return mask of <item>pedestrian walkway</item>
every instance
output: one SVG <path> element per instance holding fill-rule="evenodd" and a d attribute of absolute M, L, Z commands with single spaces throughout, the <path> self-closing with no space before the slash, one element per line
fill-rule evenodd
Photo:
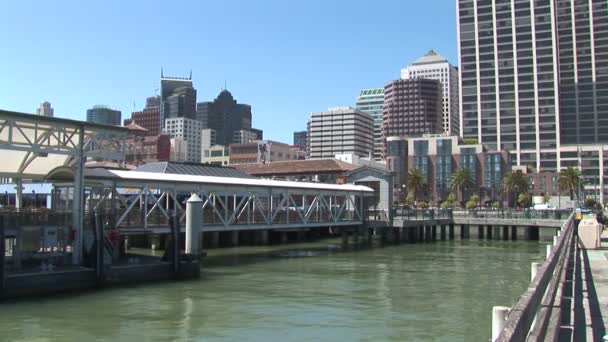
<path fill-rule="evenodd" d="M 606 328 L 608 325 L 608 229 L 602 233 L 602 239 L 601 248 L 596 250 L 581 250 L 583 298 L 583 304 L 585 312 L 586 338 L 587 341 L 602 341 L 602 337 L 606 335 Z"/>

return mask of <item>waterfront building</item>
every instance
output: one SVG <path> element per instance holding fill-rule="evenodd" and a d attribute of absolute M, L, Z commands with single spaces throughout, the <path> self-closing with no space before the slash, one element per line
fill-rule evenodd
<path fill-rule="evenodd" d="M 228 165 L 230 161 L 230 150 L 228 146 L 220 145 L 214 145 L 203 149 L 203 154 L 201 162 L 205 164 L 217 165 L 224 166 Z"/>
<path fill-rule="evenodd" d="M 224 89 L 220 93 L 213 101 L 207 102 L 201 102 L 197 104 L 196 119 L 203 123 L 203 128 L 215 130 L 216 138 L 215 143 L 226 146 L 233 143 L 240 143 L 247 138 L 256 134 L 256 139 L 263 139 L 263 131 L 252 128 L 252 113 L 250 105 L 237 103 L 237 102 L 229 91 Z M 244 133 L 244 131 L 249 131 L 249 133 Z"/>
<path fill-rule="evenodd" d="M 443 130 L 442 121 L 443 114 L 442 109 L 442 87 L 440 81 L 418 78 L 416 79 L 396 80 L 389 83 L 385 86 L 384 97 L 382 133 L 383 147 L 384 155 L 386 152 L 386 138 L 390 136 L 420 136 L 423 134 L 432 134 L 439 133 Z"/>
<path fill-rule="evenodd" d="M 293 144 L 294 146 L 298 146 L 304 148 L 306 148 L 307 142 L 307 131 L 298 131 L 293 133 Z"/>
<path fill-rule="evenodd" d="M 267 140 L 260 140 L 255 142 L 240 144 L 231 144 L 229 147 L 230 165 L 246 163 L 268 163 L 273 161 L 296 160 L 298 159 L 299 155 L 290 145 L 279 142 Z"/>
<path fill-rule="evenodd" d="M 160 107 L 145 107 L 142 111 L 132 112 L 130 119 L 125 119 L 123 125 L 126 126 L 132 123 L 135 123 L 140 126 L 144 128 L 148 131 L 147 135 L 152 136 L 156 136 L 160 134 Z"/>
<path fill-rule="evenodd" d="M 509 160 L 509 153 L 505 151 L 489 151 L 483 145 L 464 142 L 457 136 L 450 136 L 443 134 L 417 136 L 415 137 L 388 137 L 387 171 L 393 175 L 393 190 L 394 198 L 404 200 L 408 191 L 405 184 L 407 174 L 413 169 L 419 169 L 424 176 L 425 186 L 419 193 L 419 197 L 438 202 L 444 201 L 452 190 L 451 185 L 451 178 L 456 169 L 466 169 L 474 180 L 474 186 L 465 194 L 464 200 L 459 192 L 454 194 L 465 201 L 471 193 L 479 194 L 482 200 L 492 202 L 501 200 L 501 183 L 504 176 L 511 171 Z"/>
<path fill-rule="evenodd" d="M 116 126 L 120 126 L 121 122 L 121 111 L 116 110 L 104 105 L 97 105 L 92 108 L 87 110 L 87 122 Z"/>
<path fill-rule="evenodd" d="M 40 107 L 36 109 L 36 114 L 39 115 L 43 116 L 52 117 L 54 116 L 54 110 L 50 102 L 46 101 L 42 103 L 41 103 Z"/>
<path fill-rule="evenodd" d="M 432 50 L 409 66 L 401 70 L 401 79 L 410 79 L 423 78 L 441 81 L 442 93 L 442 113 L 443 111 L 442 124 L 443 132 L 449 135 L 459 135 L 459 116 L 458 73 L 458 69 L 436 51 Z"/>
<path fill-rule="evenodd" d="M 337 107 L 328 109 L 327 111 L 311 113 L 309 124 L 307 152 L 309 158 L 313 159 L 326 158 L 333 158 L 336 154 L 351 153 L 363 157 L 369 157 L 373 151 L 373 119 L 371 115 L 351 107 Z"/>
<path fill-rule="evenodd" d="M 202 123 L 199 121 L 182 117 L 170 118 L 165 120 L 165 127 L 164 131 L 169 134 L 173 138 L 178 138 L 187 142 L 187 154 L 186 161 L 200 163 L 201 159 L 201 155 L 202 139 L 201 135 L 202 131 Z"/>
<path fill-rule="evenodd" d="M 179 118 L 184 117 L 190 119 L 195 119 L 196 107 L 196 90 L 193 86 L 191 73 L 189 78 L 173 77 L 165 77 L 161 69 L 160 108 L 160 123 L 165 125 L 166 119 L 173 118 Z M 153 99 L 151 104 L 156 103 Z"/>
<path fill-rule="evenodd" d="M 373 88 L 371 89 L 365 89 L 360 92 L 356 102 L 356 109 L 360 110 L 371 115 L 373 119 L 374 129 L 374 137 L 373 158 L 376 160 L 382 160 L 382 140 L 381 138 L 383 109 L 384 101 L 384 88 Z"/>
<path fill-rule="evenodd" d="M 461 109 L 460 113 L 461 137 L 472 138 L 492 149 L 504 149 L 512 151 L 512 165 L 523 166 L 535 172 L 556 172 L 568 165 L 581 154 L 595 154 L 592 168 L 599 172 L 591 174 L 578 161 L 576 167 L 582 168 L 588 183 L 595 183 L 604 190 L 606 172 L 602 146 L 591 147 L 608 142 L 608 2 L 601 0 L 579 1 L 562 0 L 550 1 L 483 2 L 468 0 L 457 0 L 458 19 Z M 601 191 L 602 199 L 605 191 Z"/>

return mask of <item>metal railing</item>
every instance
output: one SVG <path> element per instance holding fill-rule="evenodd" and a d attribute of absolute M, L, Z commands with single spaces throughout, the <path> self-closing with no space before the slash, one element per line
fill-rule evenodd
<path fill-rule="evenodd" d="M 452 209 L 416 209 L 394 208 L 393 211 L 393 218 L 411 221 L 416 220 L 449 220 L 453 218 L 453 213 Z"/>
<path fill-rule="evenodd" d="M 573 260 L 577 250 L 574 217 L 572 213 L 562 227 L 560 235 L 544 263 L 539 266 L 537 273 L 529 287 L 516 304 L 510 309 L 503 329 L 496 341 L 556 341 L 563 329 L 572 329 L 574 317 L 569 314 L 561 314 L 573 307 L 574 289 L 572 280 L 574 264 Z"/>
<path fill-rule="evenodd" d="M 525 209 L 521 210 L 511 209 L 476 209 L 472 210 L 453 210 L 453 217 L 470 218 L 483 218 L 506 219 L 536 219 L 559 220 L 565 220 L 572 214 L 572 210 L 567 209 L 565 210 L 541 210 Z"/>

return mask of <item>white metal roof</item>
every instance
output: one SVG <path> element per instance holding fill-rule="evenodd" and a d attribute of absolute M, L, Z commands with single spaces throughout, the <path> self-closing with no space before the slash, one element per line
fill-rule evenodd
<path fill-rule="evenodd" d="M 226 177 L 187 175 L 130 171 L 108 170 L 87 170 L 87 178 L 105 178 L 116 179 L 124 181 L 135 182 L 183 183 L 198 184 L 224 185 L 228 186 L 233 185 L 259 187 L 267 187 L 297 189 L 316 190 L 344 191 L 353 192 L 364 192 L 369 193 L 375 190 L 365 186 L 348 184 L 343 185 L 303 182 L 255 179 Z"/>

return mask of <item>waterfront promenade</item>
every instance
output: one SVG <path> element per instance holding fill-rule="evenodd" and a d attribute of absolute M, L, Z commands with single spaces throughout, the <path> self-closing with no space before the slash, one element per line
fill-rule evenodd
<path fill-rule="evenodd" d="M 608 327 L 608 230 L 604 230 L 601 237 L 601 248 L 596 250 L 582 250 L 583 287 L 582 292 L 585 315 L 586 335 L 585 337 L 587 341 L 601 341 L 601 338 L 606 335 L 606 327 Z"/>

